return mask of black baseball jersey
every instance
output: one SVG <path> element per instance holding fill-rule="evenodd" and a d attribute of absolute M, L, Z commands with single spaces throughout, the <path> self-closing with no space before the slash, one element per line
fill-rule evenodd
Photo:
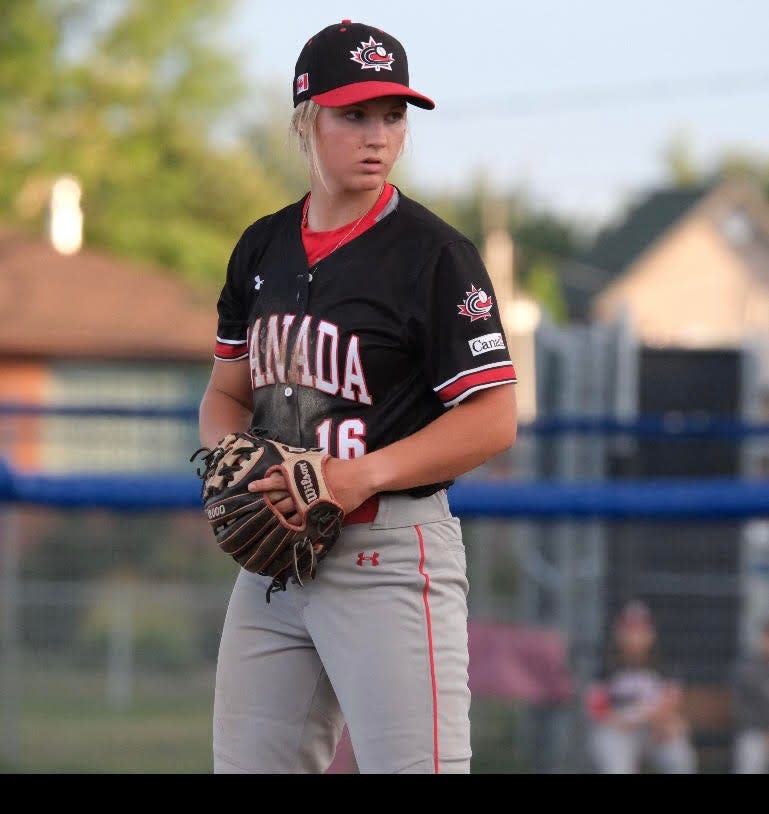
<path fill-rule="evenodd" d="M 278 439 L 297 446 L 320 447 L 340 458 L 358 457 L 412 434 L 477 390 L 517 381 L 489 276 L 475 246 L 454 228 L 397 190 L 377 223 L 309 268 L 301 236 L 303 199 L 257 221 L 247 228 L 233 250 L 218 303 L 217 360 L 249 359 L 254 408 L 252 425 L 269 429 Z M 449 484 L 434 484 L 408 493 L 425 495 Z"/>

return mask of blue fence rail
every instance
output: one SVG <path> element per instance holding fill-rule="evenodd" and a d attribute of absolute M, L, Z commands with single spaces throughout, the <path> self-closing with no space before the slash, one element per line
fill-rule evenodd
<path fill-rule="evenodd" d="M 729 520 L 742 517 L 769 517 L 769 481 L 715 478 L 558 482 L 553 480 L 514 481 L 467 478 L 459 478 L 448 492 L 453 511 L 463 517 L 565 519 L 688 519 Z M 163 509 L 200 509 L 200 479 L 191 471 L 189 476 L 177 472 L 128 474 L 82 473 L 56 474 L 20 472 L 0 458 L 0 502 L 68 508 L 107 508 L 134 511 Z M 566 434 L 617 435 L 647 438 L 683 439 L 704 438 L 737 440 L 769 435 L 769 423 L 751 423 L 711 416 L 664 415 L 625 420 L 602 417 L 552 416 L 519 426 L 519 435 L 553 436 Z M 197 420 L 197 406 L 55 406 L 0 402 L 0 416 L 67 416 L 75 418 L 96 417 Z"/>
<path fill-rule="evenodd" d="M 448 492 L 453 512 L 464 517 L 486 517 L 558 519 L 696 519 L 727 520 L 742 517 L 769 516 L 769 482 L 713 479 L 559 483 L 555 481 L 502 482 L 460 478 Z M 169 475 L 77 474 L 59 475 L 17 472 L 0 459 L 0 502 L 68 508 L 106 508 L 135 511 L 164 509 L 200 509 L 200 480 L 195 476 Z"/>
<path fill-rule="evenodd" d="M 717 416 L 672 413 L 664 415 L 648 415 L 631 419 L 620 419 L 602 416 L 550 416 L 519 425 L 518 432 L 523 435 L 551 436 L 569 434 L 610 436 L 625 435 L 641 438 L 694 439 L 701 438 L 737 440 L 764 436 L 769 438 L 769 422 L 750 422 Z M 69 405 L 46 405 L 6 402 L 0 404 L 0 416 L 45 416 L 168 419 L 198 421 L 198 407 L 193 405 L 161 406 L 141 406 L 107 405 L 91 406 Z"/>

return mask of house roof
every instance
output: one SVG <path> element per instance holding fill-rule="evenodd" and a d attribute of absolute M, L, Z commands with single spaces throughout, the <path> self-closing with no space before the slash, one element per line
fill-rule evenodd
<path fill-rule="evenodd" d="M 711 184 L 693 187 L 665 189 L 654 192 L 628 211 L 620 223 L 604 230 L 600 233 L 582 259 L 583 263 L 597 268 L 610 275 L 615 275 L 624 269 L 652 244 L 673 224 L 693 207 L 713 188 Z"/>
<path fill-rule="evenodd" d="M 77 357 L 204 361 L 212 358 L 216 327 L 216 292 L 197 289 L 167 271 L 88 250 L 69 256 L 58 254 L 46 240 L 0 227 L 0 356 L 63 358 Z"/>
<path fill-rule="evenodd" d="M 577 320 L 588 319 L 593 298 L 682 218 L 698 205 L 720 184 L 712 179 L 706 183 L 689 187 L 662 188 L 650 193 L 627 210 L 620 220 L 604 228 L 595 238 L 585 251 L 566 262 L 560 270 L 562 288 L 567 304 L 570 318 Z"/>

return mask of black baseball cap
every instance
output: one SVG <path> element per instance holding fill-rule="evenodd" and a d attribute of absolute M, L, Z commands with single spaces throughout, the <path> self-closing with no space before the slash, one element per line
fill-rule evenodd
<path fill-rule="evenodd" d="M 304 46 L 296 63 L 293 91 L 294 107 L 308 99 L 326 107 L 340 107 L 382 96 L 396 95 L 421 108 L 434 109 L 434 101 L 410 88 L 407 56 L 404 48 L 398 40 L 375 26 L 344 20 L 325 28 L 310 38 Z"/>

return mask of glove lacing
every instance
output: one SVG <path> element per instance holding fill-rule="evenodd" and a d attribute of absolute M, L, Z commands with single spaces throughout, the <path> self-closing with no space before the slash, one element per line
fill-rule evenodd
<path fill-rule="evenodd" d="M 202 457 L 204 467 L 198 466 L 196 471 L 198 476 L 205 481 L 207 475 L 215 469 L 223 456 L 230 452 L 236 453 L 242 458 L 248 460 L 258 448 L 253 446 L 251 438 L 244 433 L 238 432 L 233 435 L 239 439 L 247 438 L 249 442 L 247 446 L 237 447 L 234 443 L 227 449 L 220 446 L 214 448 L 200 447 L 190 458 L 191 463 L 202 453 L 206 453 Z M 219 473 L 223 479 L 223 483 L 219 490 L 211 490 L 210 495 L 222 490 L 234 479 L 234 474 L 243 467 L 240 463 L 222 465 Z M 262 435 L 267 431 L 256 427 L 252 435 Z"/>
<path fill-rule="evenodd" d="M 292 573 L 290 577 L 291 581 L 301 586 L 305 585 L 304 584 L 299 563 L 299 557 L 307 553 L 310 557 L 310 564 L 308 573 L 311 579 L 315 579 L 317 571 L 317 567 L 318 557 L 315 549 L 308 536 L 295 541 L 293 545 L 293 566 Z M 284 575 L 274 577 L 267 589 L 266 596 L 267 603 L 269 603 L 271 594 L 277 591 L 286 591 L 289 577 Z M 325 533 L 321 536 L 326 536 Z"/>

